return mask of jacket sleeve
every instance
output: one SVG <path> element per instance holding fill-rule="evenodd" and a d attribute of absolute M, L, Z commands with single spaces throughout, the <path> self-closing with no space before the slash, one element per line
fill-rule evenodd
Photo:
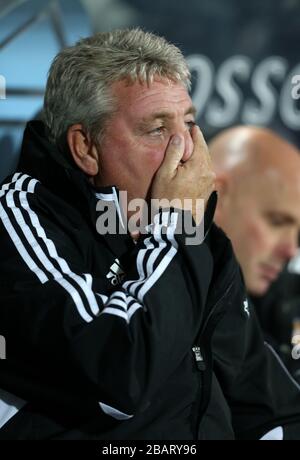
<path fill-rule="evenodd" d="M 71 400 L 73 392 L 81 393 L 92 400 L 99 401 L 103 411 L 124 420 L 149 405 L 157 389 L 171 375 L 190 349 L 202 321 L 202 316 L 211 277 L 213 263 L 210 251 L 205 243 L 189 246 L 185 245 L 184 236 L 175 233 L 179 211 L 169 211 L 164 214 L 164 222 L 158 220 L 150 226 L 148 235 L 138 244 L 132 257 L 127 278 L 112 290 L 107 288 L 107 282 L 87 267 L 85 248 L 77 247 L 68 236 L 69 229 L 62 209 L 42 206 L 36 196 L 42 186 L 33 179 L 24 189 L 11 185 L 1 190 L 0 213 L 0 335 L 5 336 L 7 347 L 6 371 L 1 373 L 0 386 L 27 400 L 41 401 L 46 397 L 55 400 L 61 389 L 67 390 Z M 53 387 L 52 395 L 44 393 L 44 387 Z M 100 246 L 98 258 L 102 257 Z"/>
<path fill-rule="evenodd" d="M 263 340 L 262 332 L 253 307 L 247 299 L 240 278 L 236 283 L 235 296 L 232 306 L 217 327 L 213 340 L 214 361 L 215 371 L 231 411 L 232 422 L 236 437 L 240 439 L 300 439 L 300 387 L 293 379 L 271 346 Z"/>

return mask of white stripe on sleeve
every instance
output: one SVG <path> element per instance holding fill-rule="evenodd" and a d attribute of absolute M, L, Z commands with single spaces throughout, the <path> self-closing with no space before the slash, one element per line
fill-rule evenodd
<path fill-rule="evenodd" d="M 278 441 L 283 440 L 283 430 L 282 426 L 279 426 L 275 428 L 266 433 L 264 436 L 260 438 L 260 440 L 265 441 Z"/>
<path fill-rule="evenodd" d="M 134 416 L 132 415 L 126 414 L 106 404 L 102 402 L 99 402 L 99 404 L 104 413 L 118 420 L 127 420 L 132 418 Z"/>
<path fill-rule="evenodd" d="M 0 429 L 12 418 L 13 418 L 26 403 L 24 400 L 4 390 L 0 389 Z"/>

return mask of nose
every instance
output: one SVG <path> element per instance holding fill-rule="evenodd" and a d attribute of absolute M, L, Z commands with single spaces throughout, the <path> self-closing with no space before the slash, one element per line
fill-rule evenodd
<path fill-rule="evenodd" d="M 298 248 L 298 231 L 296 230 L 291 230 L 285 234 L 278 248 L 278 255 L 280 256 L 282 260 L 287 261 L 294 257 L 296 255 Z"/>
<path fill-rule="evenodd" d="M 194 146 L 190 133 L 191 132 L 187 129 L 185 129 L 183 133 L 184 137 L 185 144 L 185 148 L 184 153 L 182 159 L 183 162 L 187 161 L 191 156 L 193 151 Z"/>

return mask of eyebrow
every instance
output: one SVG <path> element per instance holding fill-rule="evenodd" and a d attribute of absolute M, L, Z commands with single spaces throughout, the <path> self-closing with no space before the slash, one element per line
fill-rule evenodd
<path fill-rule="evenodd" d="M 157 112 L 150 115 L 152 116 L 144 117 L 141 119 L 141 123 L 148 123 L 153 121 L 157 119 L 173 119 L 174 117 L 173 113 L 161 111 L 163 112 Z M 189 115 L 193 115 L 195 118 L 196 114 L 196 108 L 192 105 L 185 111 L 184 116 Z"/>
<path fill-rule="evenodd" d="M 293 216 L 283 211 L 270 211 L 266 213 L 267 216 L 271 218 L 273 217 L 281 219 L 286 224 L 293 224 L 297 223 L 297 219 Z"/>

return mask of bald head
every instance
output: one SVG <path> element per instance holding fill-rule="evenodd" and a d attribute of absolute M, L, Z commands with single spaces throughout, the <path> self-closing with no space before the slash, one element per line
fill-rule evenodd
<path fill-rule="evenodd" d="M 238 259 L 243 269 L 248 290 L 257 295 L 264 294 L 271 283 L 277 277 L 283 266 L 293 255 L 297 248 L 298 234 L 300 227 L 300 153 L 298 149 L 270 130 L 263 128 L 243 126 L 229 129 L 223 132 L 213 139 L 209 146 L 217 176 L 217 186 L 219 193 L 219 202 L 216 214 L 216 221 L 225 231 L 231 239 Z"/>
<path fill-rule="evenodd" d="M 238 174 L 244 171 L 250 174 L 257 173 L 264 173 L 270 170 L 277 171 L 282 177 L 296 174 L 297 178 L 299 174 L 300 157 L 298 149 L 275 133 L 268 129 L 250 126 L 241 126 L 226 130 L 214 138 L 209 145 L 215 169 L 217 174 L 227 172 L 231 174 Z"/>

